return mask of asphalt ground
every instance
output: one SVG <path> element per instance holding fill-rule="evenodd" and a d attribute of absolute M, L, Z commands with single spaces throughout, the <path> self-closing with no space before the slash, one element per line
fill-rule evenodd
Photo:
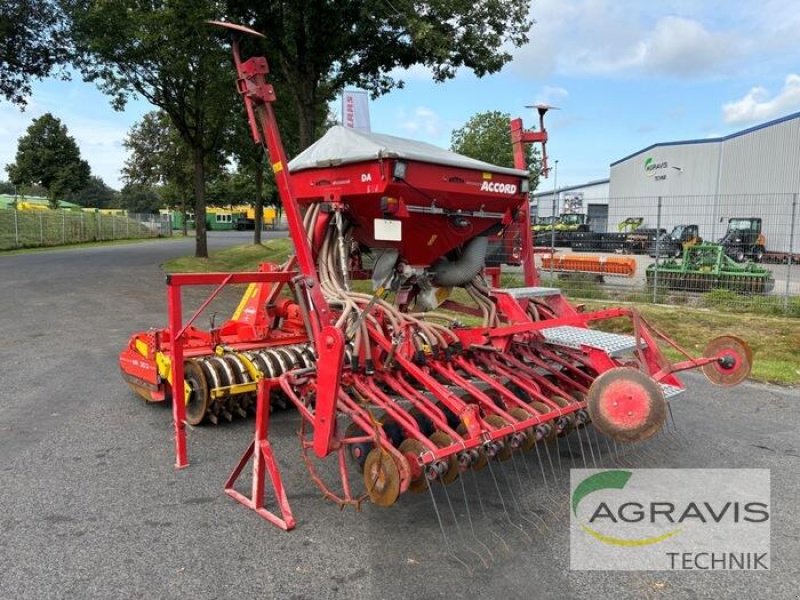
<path fill-rule="evenodd" d="M 800 390 L 750 384 L 731 389 L 714 388 L 698 375 L 686 376 L 690 390 L 673 403 L 678 431 L 663 434 L 618 458 L 601 443 L 596 447 L 598 463 L 648 467 L 769 468 L 772 475 L 772 570 L 768 572 L 577 572 L 569 570 L 566 468 L 584 466 L 574 436 L 568 448 L 564 440 L 541 476 L 535 454 L 468 478 L 434 494 L 449 543 L 444 542 L 429 495 L 409 495 L 387 510 L 366 504 L 361 512 L 341 510 L 324 500 L 307 475 L 299 454 L 296 413 L 276 411 L 271 434 L 298 526 L 290 533 L 279 531 L 223 494 L 223 483 L 252 436 L 252 420 L 196 429 L 189 434 L 190 468 L 174 471 L 169 407 L 145 404 L 126 387 L 119 374 L 116 356 L 132 332 L 166 324 L 164 277 L 158 265 L 170 257 L 192 253 L 191 240 L 157 242 L 0 256 L 0 374 L 0 598 L 577 598 L 798 598 L 800 574 Z M 211 249 L 244 242 L 251 233 L 215 233 L 210 236 Z"/>

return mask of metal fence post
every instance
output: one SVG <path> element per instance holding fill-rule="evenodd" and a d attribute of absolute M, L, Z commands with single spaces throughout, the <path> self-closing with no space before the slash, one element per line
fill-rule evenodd
<path fill-rule="evenodd" d="M 791 275 L 794 256 L 794 233 L 796 225 L 798 194 L 794 193 L 792 197 L 792 206 L 789 245 L 789 256 L 787 261 L 785 289 L 784 296 L 784 311 L 788 312 L 789 305 L 790 285 Z"/>
<path fill-rule="evenodd" d="M 126 238 L 129 238 L 130 236 L 130 219 L 128 215 L 126 213 Z"/>
<path fill-rule="evenodd" d="M 662 210 L 662 197 L 658 195 L 657 202 L 657 215 L 655 249 L 655 257 L 653 277 L 653 303 L 657 304 L 658 284 L 658 278 L 660 254 L 660 234 Z"/>
<path fill-rule="evenodd" d="M 40 212 L 39 216 L 40 232 L 40 245 L 44 247 L 44 233 L 43 220 L 43 216 Z"/>
<path fill-rule="evenodd" d="M 66 210 L 62 210 L 62 243 L 66 245 Z"/>
<path fill-rule="evenodd" d="M 15 246 L 18 247 L 20 246 L 19 237 L 18 214 L 18 210 L 14 209 L 14 218 L 15 240 Z"/>
<path fill-rule="evenodd" d="M 115 228 L 116 220 L 116 216 L 112 214 L 111 218 L 112 222 L 112 240 L 116 239 L 116 226 Z"/>

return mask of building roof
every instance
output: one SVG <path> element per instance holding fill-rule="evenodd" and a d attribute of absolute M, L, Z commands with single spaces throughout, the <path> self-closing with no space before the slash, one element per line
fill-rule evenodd
<path fill-rule="evenodd" d="M 717 143 L 722 142 L 763 129 L 777 125 L 787 121 L 800 118 L 800 112 L 796 112 L 777 119 L 760 124 L 722 137 L 682 140 L 670 142 L 658 142 L 624 157 L 610 164 L 611 167 L 652 149 L 659 147 L 696 144 L 709 143 Z"/>
<path fill-rule="evenodd" d="M 580 184 L 561 187 L 554 190 L 547 190 L 537 191 L 533 193 L 533 197 L 551 196 L 555 193 L 559 194 L 563 192 L 573 191 L 571 190 L 581 189 L 598 185 L 608 184 L 611 180 L 607 178 L 603 179 L 590 181 Z"/>

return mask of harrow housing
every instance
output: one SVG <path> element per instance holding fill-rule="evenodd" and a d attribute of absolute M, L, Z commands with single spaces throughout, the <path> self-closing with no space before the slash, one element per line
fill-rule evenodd
<path fill-rule="evenodd" d="M 265 58 L 241 59 L 236 38 L 233 47 L 238 89 L 247 108 L 253 140 L 267 148 L 296 252 L 284 265 L 263 264 L 257 273 L 174 274 L 167 278 L 169 327 L 135 334 L 119 358 L 123 375 L 136 392 L 151 401 L 172 400 L 177 467 L 187 466 L 186 426 L 256 413 L 254 438 L 225 485 L 228 494 L 277 526 L 290 530 L 295 524 L 269 440 L 269 410 L 276 402 L 292 405 L 299 414 L 302 457 L 315 484 L 336 504 L 360 506 L 366 499 L 380 506 L 391 506 L 401 495 L 455 482 L 464 471 L 476 471 L 544 446 L 591 424 L 618 441 L 635 442 L 650 438 L 662 428 L 669 400 L 685 390 L 676 373 L 701 366 L 715 383 L 734 384 L 747 376 L 752 356 L 740 340 L 721 337 L 703 357 L 669 363 L 658 344 L 676 345 L 629 307 L 582 313 L 558 289 L 538 287 L 530 255 L 530 232 L 523 227 L 526 288 L 503 289 L 489 285 L 482 275 L 487 236 L 516 222 L 527 223 L 527 172 L 482 163 L 422 144 L 385 136 L 359 134 L 336 128 L 289 164 L 284 154 L 272 107 L 276 95 L 266 80 L 268 68 Z M 199 315 L 228 284 L 249 284 L 238 308 L 222 326 L 203 331 L 193 326 Z M 181 289 L 197 285 L 216 287 L 195 313 L 184 321 Z M 512 129 L 517 158 L 524 143 L 546 140 L 546 132 L 526 132 L 518 119 Z M 629 318 L 634 335 L 609 334 L 598 327 L 604 320 Z M 326 481 L 317 466 L 326 457 L 337 462 L 338 483 Z M 250 496 L 235 489 L 250 460 L 254 463 Z M 264 507 L 268 475 L 280 514 Z M 255 33 L 237 26 L 235 32 Z"/>

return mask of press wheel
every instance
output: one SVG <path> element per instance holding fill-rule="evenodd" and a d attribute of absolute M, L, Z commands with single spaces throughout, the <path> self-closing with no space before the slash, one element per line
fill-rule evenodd
<path fill-rule="evenodd" d="M 704 373 L 709 380 L 716 385 L 729 386 L 740 384 L 750 373 L 753 356 L 749 345 L 743 340 L 734 336 L 727 335 L 714 338 L 706 347 L 703 354 L 706 357 L 714 357 L 718 360 L 702 367 Z"/>
<path fill-rule="evenodd" d="M 650 377 L 641 371 L 626 367 L 618 367 L 605 372 L 594 381 L 588 392 L 587 408 L 591 419 L 597 429 L 617 440 L 627 442 L 641 441 L 649 438 L 662 428 L 666 415 L 667 406 L 661 387 Z"/>
<path fill-rule="evenodd" d="M 536 413 L 541 414 L 547 414 L 553 411 L 553 408 L 546 404 L 542 402 L 538 401 L 533 401 L 528 404 Z M 544 439 L 549 442 L 555 440 L 557 436 L 557 430 L 554 423 L 552 421 L 548 421 L 551 431 Z"/>
<path fill-rule="evenodd" d="M 184 380 L 190 389 L 190 393 L 185 406 L 185 418 L 187 423 L 192 426 L 199 425 L 203 420 L 209 407 L 210 397 L 207 381 L 200 365 L 192 360 L 184 361 Z"/>
<path fill-rule="evenodd" d="M 390 506 L 396 502 L 400 492 L 400 475 L 398 467 L 391 455 L 380 448 L 373 448 L 367 456 L 364 466 L 364 481 L 367 493 L 372 503 L 384 507 Z"/>
<path fill-rule="evenodd" d="M 527 451 L 533 448 L 536 442 L 536 434 L 532 427 L 530 427 L 522 431 L 525 435 L 525 440 L 520 447 L 522 450 Z M 511 416 L 520 421 L 529 419 L 532 415 L 524 409 L 516 407 L 508 411 Z"/>
<path fill-rule="evenodd" d="M 440 477 L 441 481 L 444 485 L 448 485 L 454 482 L 459 477 L 459 469 L 455 456 L 451 455 L 445 459 L 448 465 L 448 468 L 444 474 Z M 452 445 L 453 441 L 449 435 L 441 431 L 436 431 L 430 436 L 430 440 L 439 448 L 443 448 Z"/>
<path fill-rule="evenodd" d="M 501 462 L 509 460 L 512 456 L 513 450 L 507 440 L 504 440 L 503 447 L 496 455 L 497 460 Z M 484 418 L 484 421 L 494 428 L 502 428 L 510 424 L 501 417 L 497 415 L 490 415 Z"/>
<path fill-rule="evenodd" d="M 476 449 L 478 453 L 478 458 L 471 466 L 472 470 L 477 471 L 481 471 L 486 467 L 488 463 L 488 459 L 482 447 L 478 446 Z M 457 427 L 457 432 L 464 437 L 468 436 L 468 431 L 466 426 L 462 423 Z"/>
<path fill-rule="evenodd" d="M 418 458 L 427 451 L 426 447 L 418 440 L 411 438 L 406 438 L 400 445 L 398 449 L 400 453 L 404 455 L 410 464 L 412 475 L 408 489 L 412 492 L 417 493 L 424 492 L 428 485 L 426 480 L 424 468 L 418 462 Z M 415 476 L 416 467 L 419 467 L 419 471 Z"/>

